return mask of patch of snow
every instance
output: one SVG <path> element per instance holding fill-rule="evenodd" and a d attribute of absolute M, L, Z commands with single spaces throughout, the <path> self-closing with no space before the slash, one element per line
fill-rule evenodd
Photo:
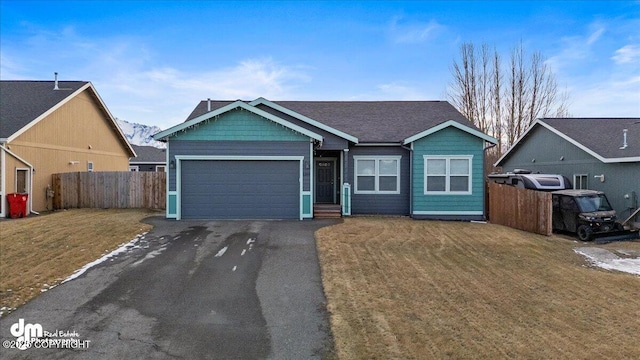
<path fill-rule="evenodd" d="M 5 313 L 8 314 L 15 310 L 16 310 L 16 308 L 8 307 L 1 307 L 0 310 L 0 317 L 2 317 Z"/>
<path fill-rule="evenodd" d="M 129 142 L 134 145 L 147 146 L 152 146 L 158 148 L 166 148 L 166 143 L 156 141 L 151 137 L 155 134 L 163 130 L 156 126 L 150 126 L 142 124 L 133 123 L 119 119 L 116 120 L 120 128 Z"/>
<path fill-rule="evenodd" d="M 127 243 L 121 245 L 116 249 L 111 252 L 104 255 L 98 259 L 94 261 L 87 264 L 80 269 L 76 271 L 60 283 L 63 284 L 67 282 L 75 279 L 82 275 L 87 271 L 93 267 L 105 261 L 109 260 L 113 261 L 113 257 L 123 253 L 135 247 L 136 243 L 142 238 L 146 235 L 146 232 L 136 236 L 136 237 Z"/>
<path fill-rule="evenodd" d="M 237 267 L 238 266 L 234 266 L 232 270 L 234 273 L 236 271 Z"/>
<path fill-rule="evenodd" d="M 255 239 L 251 238 L 247 240 L 246 244 L 249 245 L 253 243 L 255 243 Z"/>
<path fill-rule="evenodd" d="M 243 249 L 241 253 L 241 256 L 245 255 L 246 251 L 246 249 Z"/>
<path fill-rule="evenodd" d="M 582 248 L 573 249 L 575 252 L 587 258 L 595 265 L 604 269 L 625 272 L 633 274 L 640 275 L 640 258 L 621 258 L 607 250 L 599 248 Z"/>
<path fill-rule="evenodd" d="M 219 257 L 223 256 L 226 251 L 227 251 L 228 247 L 229 246 L 225 246 L 225 247 L 218 251 L 218 252 L 215 256 L 215 257 Z"/>
<path fill-rule="evenodd" d="M 165 250 L 166 250 L 166 243 L 165 245 L 156 250 L 150 252 L 143 258 L 133 263 L 132 266 L 136 266 L 139 265 L 145 261 L 149 259 L 155 258 L 155 257 L 159 255 Z"/>

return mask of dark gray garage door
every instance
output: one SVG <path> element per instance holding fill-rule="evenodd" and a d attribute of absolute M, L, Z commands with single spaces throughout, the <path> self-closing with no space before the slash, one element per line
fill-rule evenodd
<path fill-rule="evenodd" d="M 190 160 L 181 162 L 181 217 L 187 219 L 299 219 L 300 193 L 299 180 L 300 170 L 298 161 L 238 161 L 216 160 Z"/>

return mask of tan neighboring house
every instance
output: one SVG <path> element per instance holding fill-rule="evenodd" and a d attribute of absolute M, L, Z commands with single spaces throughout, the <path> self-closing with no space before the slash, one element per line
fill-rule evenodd
<path fill-rule="evenodd" d="M 37 212 L 52 209 L 52 174 L 69 172 L 98 171 L 127 171 L 129 166 L 129 158 L 137 155 L 118 126 L 115 120 L 91 83 L 86 81 L 59 81 L 0 81 L 0 217 L 6 217 L 9 213 L 6 195 L 12 193 L 29 193 L 28 212 Z"/>

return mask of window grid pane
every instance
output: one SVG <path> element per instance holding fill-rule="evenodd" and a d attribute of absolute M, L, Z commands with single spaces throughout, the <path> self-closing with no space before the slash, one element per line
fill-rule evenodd
<path fill-rule="evenodd" d="M 398 162 L 397 160 L 381 159 L 379 162 L 379 174 L 382 175 L 397 175 Z"/>
<path fill-rule="evenodd" d="M 379 179 L 379 190 L 382 191 L 397 191 L 397 177 L 395 176 L 380 176 Z"/>
<path fill-rule="evenodd" d="M 446 190 L 446 177 L 444 176 L 428 176 L 427 179 L 427 191 L 432 191 L 445 192 Z"/>
<path fill-rule="evenodd" d="M 469 160 L 467 159 L 451 159 L 450 162 L 450 174 L 453 175 L 468 175 L 469 173 Z"/>
<path fill-rule="evenodd" d="M 427 159 L 427 174 L 432 175 L 445 175 L 446 173 L 446 159 Z"/>
<path fill-rule="evenodd" d="M 359 191 L 375 191 L 375 177 L 373 176 L 358 176 L 357 179 L 357 187 Z"/>
<path fill-rule="evenodd" d="M 357 160 L 356 163 L 357 175 L 375 175 L 375 160 Z"/>
<path fill-rule="evenodd" d="M 465 192 L 469 191 L 469 178 L 466 176 L 451 176 L 450 179 L 450 187 L 449 191 L 454 192 Z"/>

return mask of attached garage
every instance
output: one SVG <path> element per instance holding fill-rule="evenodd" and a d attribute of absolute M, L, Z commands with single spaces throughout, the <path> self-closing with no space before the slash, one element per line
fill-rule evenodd
<path fill-rule="evenodd" d="M 203 157 L 193 158 L 178 156 L 179 162 L 178 174 L 180 194 L 179 201 L 180 217 L 184 219 L 301 219 L 301 195 L 302 157 Z"/>

